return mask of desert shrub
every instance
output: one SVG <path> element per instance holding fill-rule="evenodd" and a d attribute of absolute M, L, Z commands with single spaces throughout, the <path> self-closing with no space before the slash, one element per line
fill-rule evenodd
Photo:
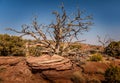
<path fill-rule="evenodd" d="M 5 34 L 0 34 L 0 55 L 5 56 L 13 55 L 14 56 L 19 56 L 20 54 L 20 56 L 25 54 L 24 50 L 23 52 L 24 48 L 24 45 L 25 41 L 21 38 L 17 36 L 12 36 Z"/>
<path fill-rule="evenodd" d="M 30 55 L 34 56 L 38 56 L 42 55 L 42 51 L 41 53 L 42 49 L 42 47 L 38 46 L 34 47 L 30 47 L 29 50 Z"/>
<path fill-rule="evenodd" d="M 77 72 L 74 72 L 71 78 L 71 79 L 73 82 L 74 83 L 85 83 L 85 79 L 81 73 L 80 71 L 75 71 Z"/>
<path fill-rule="evenodd" d="M 120 83 L 120 67 L 114 66 L 110 66 L 105 72 L 105 81 L 108 83 Z"/>
<path fill-rule="evenodd" d="M 102 55 L 100 53 L 96 53 L 94 54 L 90 57 L 90 61 L 97 61 L 95 62 L 99 61 L 102 61 Z"/>
<path fill-rule="evenodd" d="M 69 48 L 71 49 L 69 50 L 80 50 L 81 49 L 81 45 L 79 44 L 71 44 Z"/>
<path fill-rule="evenodd" d="M 112 42 L 105 48 L 105 53 L 111 56 L 116 56 L 114 57 L 119 56 L 120 56 L 120 41 L 118 42 L 114 42 L 116 41 Z"/>
<path fill-rule="evenodd" d="M 90 54 L 94 54 L 98 52 L 95 50 L 90 50 L 90 52 L 89 50 Z"/>

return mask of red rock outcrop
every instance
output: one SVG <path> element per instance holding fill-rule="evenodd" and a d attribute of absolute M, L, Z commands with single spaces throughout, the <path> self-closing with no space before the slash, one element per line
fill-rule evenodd
<path fill-rule="evenodd" d="M 56 82 L 63 83 L 72 83 L 70 80 L 70 78 L 72 74 L 73 70 L 71 61 L 69 59 L 56 55 L 51 56 L 47 55 L 42 55 L 44 56 L 36 57 L 28 57 L 27 60 L 28 65 L 32 70 L 36 70 L 39 74 L 40 71 L 40 75 L 44 78 L 56 83 Z"/>
<path fill-rule="evenodd" d="M 71 69 L 72 65 L 71 61 L 69 59 L 56 55 L 51 56 L 47 55 L 42 55 L 44 56 L 36 57 L 31 57 L 27 58 L 27 62 L 29 66 L 33 69 L 45 70 L 49 69 L 56 70 L 66 70 Z"/>
<path fill-rule="evenodd" d="M 27 66 L 25 57 L 0 57 L 0 83 L 50 83 L 48 82 L 41 77 L 36 76 L 36 74 L 34 74 L 30 71 L 28 66 Z"/>

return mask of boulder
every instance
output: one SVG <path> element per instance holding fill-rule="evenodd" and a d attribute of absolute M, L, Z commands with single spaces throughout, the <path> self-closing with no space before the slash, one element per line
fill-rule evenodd
<path fill-rule="evenodd" d="M 47 55 L 42 55 L 44 56 L 36 57 L 28 57 L 27 60 L 28 66 L 32 68 L 34 70 L 50 70 L 48 69 L 57 70 L 66 70 L 71 69 L 72 65 L 71 61 L 69 59 L 56 55 L 51 56 Z"/>
<path fill-rule="evenodd" d="M 72 83 L 70 79 L 73 71 L 72 64 L 72 62 L 68 59 L 58 55 L 48 56 L 50 55 L 42 55 L 44 56 L 36 57 L 28 57 L 26 60 L 28 65 L 34 73 L 39 73 L 39 75 L 43 77 L 43 78 L 48 80 L 53 83 Z"/>

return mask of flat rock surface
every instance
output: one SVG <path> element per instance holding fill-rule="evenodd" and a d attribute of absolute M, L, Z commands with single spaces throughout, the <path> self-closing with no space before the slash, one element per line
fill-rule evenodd
<path fill-rule="evenodd" d="M 109 66 L 108 64 L 100 62 L 86 62 L 86 64 L 81 66 L 83 68 L 83 72 L 86 73 L 104 73 L 105 71 Z"/>
<path fill-rule="evenodd" d="M 20 62 L 21 61 L 25 60 L 25 58 L 23 57 L 14 57 L 10 56 L 12 57 L 0 57 L 0 65 L 14 65 Z"/>

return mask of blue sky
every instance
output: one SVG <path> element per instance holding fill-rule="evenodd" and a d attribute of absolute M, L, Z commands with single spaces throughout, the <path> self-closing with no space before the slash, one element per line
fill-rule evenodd
<path fill-rule="evenodd" d="M 93 14 L 94 21 L 93 19 L 94 24 L 91 28 L 89 32 L 85 33 L 82 35 L 80 35 L 80 39 L 86 39 L 86 43 L 94 44 L 98 44 L 97 39 L 97 35 L 99 35 L 102 37 L 106 36 L 104 35 L 109 35 L 112 39 L 116 40 L 120 40 L 120 4 L 120 0 L 0 0 L 0 33 L 2 34 L 7 33 L 11 34 L 15 34 L 16 33 L 6 31 L 5 28 L 8 27 L 12 27 L 17 29 L 20 30 L 22 24 L 30 24 L 34 15 L 38 15 L 38 19 L 40 23 L 49 24 L 53 19 L 54 21 L 54 16 L 52 15 L 52 11 L 56 10 L 60 11 L 59 7 L 63 1 L 65 7 L 68 12 L 73 12 L 78 5 L 80 7 L 80 9 L 84 9 L 86 10 L 88 14 Z"/>

